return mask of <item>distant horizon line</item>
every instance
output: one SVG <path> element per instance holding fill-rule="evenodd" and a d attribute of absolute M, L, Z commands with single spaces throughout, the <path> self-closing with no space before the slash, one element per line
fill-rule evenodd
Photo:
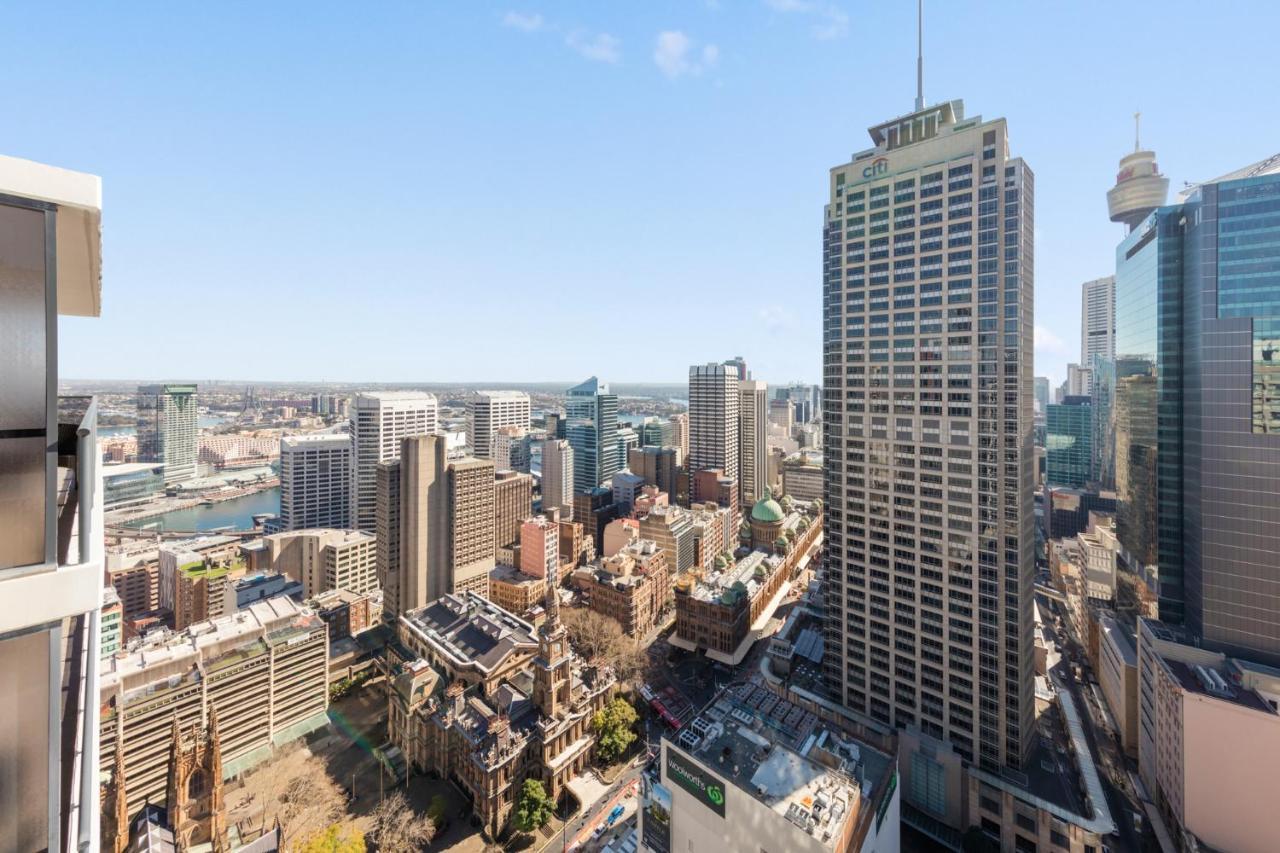
<path fill-rule="evenodd" d="M 194 383 L 218 386 L 277 386 L 337 388 L 366 388 L 372 390 L 389 387 L 426 388 L 480 387 L 486 390 L 501 390 L 523 386 L 544 386 L 568 388 L 581 383 L 582 379 L 566 381 L 554 380 L 488 382 L 484 381 L 443 381 L 429 382 L 403 381 L 397 382 L 381 381 L 270 380 L 145 378 L 141 379 L 127 378 L 59 378 L 59 385 Z M 606 380 L 604 384 L 611 386 L 648 386 L 682 388 L 687 389 L 687 381 Z M 777 387 L 800 385 L 812 386 L 821 384 L 798 380 L 776 383 L 753 379 Z"/>

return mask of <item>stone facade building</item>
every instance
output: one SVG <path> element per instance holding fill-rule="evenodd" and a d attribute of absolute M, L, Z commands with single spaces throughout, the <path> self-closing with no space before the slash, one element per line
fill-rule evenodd
<path fill-rule="evenodd" d="M 634 540 L 612 556 L 604 558 L 598 563 L 577 570 L 573 575 L 573 585 L 581 592 L 588 608 L 619 621 L 624 635 L 638 638 L 646 636 L 656 625 L 659 615 L 668 603 L 671 589 L 665 551 L 649 540 Z"/>
<path fill-rule="evenodd" d="M 410 771 L 437 773 L 458 785 L 470 799 L 475 814 L 490 837 L 497 837 L 509 824 L 525 779 L 539 779 L 552 799 L 559 799 L 568 781 L 586 768 L 596 742 L 589 720 L 616 692 L 616 678 L 609 668 L 586 666 L 570 649 L 567 631 L 559 619 L 558 601 L 548 585 L 547 619 L 539 629 L 470 592 L 447 596 L 399 619 L 401 641 L 420 657 L 392 664 L 388 727 L 391 741 L 403 751 Z"/>

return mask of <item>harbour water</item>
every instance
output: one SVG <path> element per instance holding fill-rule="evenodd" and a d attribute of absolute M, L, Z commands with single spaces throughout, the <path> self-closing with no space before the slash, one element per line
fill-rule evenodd
<path fill-rule="evenodd" d="M 197 506 L 165 513 L 161 515 L 128 523 L 129 527 L 162 531 L 213 531 L 221 529 L 250 530 L 253 526 L 253 516 L 266 513 L 277 514 L 280 508 L 280 489 L 278 486 L 249 495 L 215 503 L 210 506 Z"/>
<path fill-rule="evenodd" d="M 114 426 L 99 426 L 97 430 L 99 437 L 106 437 L 128 435 L 135 435 L 136 427 L 132 425 L 116 425 Z M 226 422 L 227 418 L 216 415 L 209 415 L 201 414 L 198 420 L 199 429 L 206 429 L 218 426 Z"/>

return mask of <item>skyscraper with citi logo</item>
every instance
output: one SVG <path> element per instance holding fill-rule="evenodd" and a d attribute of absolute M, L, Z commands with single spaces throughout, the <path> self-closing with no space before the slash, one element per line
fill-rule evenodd
<path fill-rule="evenodd" d="M 915 729 L 950 746 L 966 761 L 992 770 L 1022 766 L 1033 741 L 1033 584 L 1032 171 L 1009 152 L 1005 119 L 966 118 L 961 100 L 925 107 L 920 99 L 914 112 L 869 128 L 873 146 L 832 169 L 824 218 L 824 357 L 823 432 L 825 437 L 826 559 L 823 582 L 826 611 L 825 677 L 830 695 L 852 712 L 886 726 Z"/>

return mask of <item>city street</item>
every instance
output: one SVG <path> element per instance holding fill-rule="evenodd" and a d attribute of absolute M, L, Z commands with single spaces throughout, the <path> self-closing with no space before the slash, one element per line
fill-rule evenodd
<path fill-rule="evenodd" d="M 578 848 L 591 839 L 596 827 L 606 821 L 609 813 L 618 803 L 623 803 L 625 811 L 634 812 L 638 798 L 640 776 L 643 768 L 643 764 L 627 768 L 608 789 L 607 793 L 595 803 L 588 806 L 561 831 L 554 834 L 539 849 L 543 851 L 551 851 L 556 849 L 571 850 Z"/>
<path fill-rule="evenodd" d="M 1092 677 L 1087 658 L 1081 645 L 1066 631 L 1062 637 L 1049 619 L 1042 624 L 1047 643 L 1053 644 L 1064 654 L 1053 669 L 1061 684 L 1065 684 L 1078 709 L 1083 709 L 1084 729 L 1109 807 L 1118 829 L 1118 849 L 1128 851 L 1158 849 L 1154 835 L 1144 824 L 1141 831 L 1135 827 L 1134 815 L 1141 812 L 1129 775 L 1129 766 L 1115 733 L 1109 729 L 1106 712 L 1099 707 L 1095 689 L 1081 684 L 1071 672 L 1070 660 L 1080 661 L 1085 681 Z M 1070 624 L 1064 620 L 1064 628 Z"/>

